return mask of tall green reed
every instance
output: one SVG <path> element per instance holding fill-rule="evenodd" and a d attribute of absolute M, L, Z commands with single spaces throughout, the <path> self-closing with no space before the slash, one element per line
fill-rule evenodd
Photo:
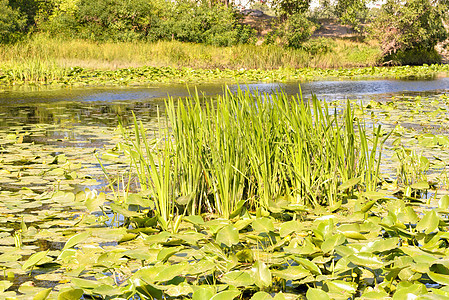
<path fill-rule="evenodd" d="M 175 207 L 173 199 L 175 195 L 175 187 L 172 183 L 176 175 L 177 170 L 173 153 L 174 151 L 174 146 L 172 141 L 167 133 L 166 127 L 163 127 L 159 118 L 159 129 L 156 135 L 156 140 L 151 144 L 147 133 L 141 121 L 139 123 L 134 115 L 134 137 L 127 136 L 127 140 L 131 142 L 126 144 L 125 151 L 130 158 L 132 164 L 136 170 L 141 189 L 148 192 L 153 199 L 155 204 L 155 211 L 159 222 L 164 230 L 174 227 L 173 219 Z"/>
<path fill-rule="evenodd" d="M 234 95 L 228 90 L 216 99 L 204 100 L 196 94 L 188 99 L 176 101 L 170 98 L 166 103 L 168 129 L 157 137 L 161 147 L 149 147 L 142 125 L 135 125 L 135 141 L 129 151 L 138 172 L 142 189 L 152 189 L 158 213 L 167 223 L 176 206 L 184 208 L 184 213 L 197 214 L 207 211 L 230 218 L 240 213 L 242 209 L 267 208 L 280 198 L 286 198 L 295 203 L 314 206 L 336 204 L 342 197 L 339 187 L 351 179 L 355 182 L 344 189 L 349 194 L 357 190 L 376 190 L 378 177 L 381 145 L 385 141 L 379 139 L 381 127 L 374 127 L 371 140 L 365 124 L 355 120 L 349 101 L 341 113 L 330 110 L 328 104 L 314 96 L 307 102 L 300 96 L 290 97 L 281 91 L 271 95 L 245 92 L 239 89 Z"/>

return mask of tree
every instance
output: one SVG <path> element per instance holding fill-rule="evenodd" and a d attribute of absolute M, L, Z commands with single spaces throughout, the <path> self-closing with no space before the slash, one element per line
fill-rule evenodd
<path fill-rule="evenodd" d="M 309 8 L 311 0 L 273 0 L 273 5 L 276 9 L 276 10 L 280 17 L 284 20 L 288 18 L 288 16 L 305 13 Z"/>
<path fill-rule="evenodd" d="M 405 52 L 413 50 L 420 50 L 429 52 L 434 51 L 434 47 L 438 42 L 443 41 L 447 38 L 447 32 L 443 24 L 443 20 L 447 17 L 447 3 L 430 0 L 407 0 L 406 2 L 398 0 L 389 0 L 383 6 L 379 14 L 372 25 L 372 32 L 374 36 L 380 40 L 383 55 L 387 57 L 400 52 Z"/>
<path fill-rule="evenodd" d="M 24 30 L 26 22 L 26 18 L 23 17 L 18 10 L 10 7 L 7 0 L 0 0 L 0 43 L 11 42 L 15 40 L 21 33 Z"/>
<path fill-rule="evenodd" d="M 340 20 L 342 24 L 350 25 L 353 29 L 357 31 L 361 31 L 361 24 L 366 18 L 368 14 L 368 9 L 367 5 L 366 0 L 339 0 L 335 7 L 335 14 Z"/>

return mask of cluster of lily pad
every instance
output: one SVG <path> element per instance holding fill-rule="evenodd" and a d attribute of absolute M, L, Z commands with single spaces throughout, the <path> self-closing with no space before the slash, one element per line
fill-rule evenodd
<path fill-rule="evenodd" d="M 352 104 L 355 118 L 363 119 L 366 125 L 382 123 L 383 129 L 376 134 L 385 137 L 391 133 L 384 146 L 379 178 L 375 190 L 367 191 L 361 177 L 340 182 L 337 191 L 340 206 L 325 206 L 293 203 L 288 197 L 279 197 L 261 206 L 239 211 L 236 215 L 224 218 L 213 210 L 194 214 L 181 209 L 168 216 L 172 221 L 165 225 L 158 214 L 157 199 L 149 190 L 140 190 L 127 168 L 131 162 L 119 149 L 129 149 L 109 144 L 110 151 L 101 151 L 100 160 L 107 173 L 111 188 L 97 193 L 98 183 L 92 181 L 92 173 L 100 181 L 94 149 L 73 144 L 74 153 L 59 146 L 33 143 L 29 137 L 45 135 L 49 128 L 36 125 L 0 134 L 0 197 L 1 201 L 0 266 L 0 291 L 4 297 L 23 299 L 74 299 L 86 298 L 111 299 L 186 299 L 341 299 L 357 298 L 366 299 L 447 299 L 449 295 L 449 264 L 447 260 L 449 197 L 447 193 L 446 158 L 449 153 L 446 131 L 447 121 L 445 113 L 449 100 L 446 94 L 437 97 L 406 96 Z M 340 112 L 348 104 L 337 102 L 329 104 Z M 110 168 L 115 164 L 120 166 L 117 177 Z M 111 140 L 116 141 L 117 133 L 111 133 Z M 150 143 L 150 148 L 156 150 L 156 143 Z"/>
<path fill-rule="evenodd" d="M 341 68 L 337 69 L 304 68 L 294 69 L 283 68 L 270 70 L 254 69 L 202 69 L 163 67 L 151 67 L 151 66 L 113 70 L 93 70 L 77 67 L 65 68 L 54 66 L 48 69 L 44 66 L 20 66 L 0 68 L 0 85 L 6 86 L 27 84 L 62 85 L 76 86 L 97 85 L 133 85 L 157 83 L 190 83 L 223 81 L 234 82 L 274 82 L 298 80 L 336 79 L 334 78 L 353 79 L 390 78 L 399 79 L 433 78 L 442 73 L 447 73 L 449 69 L 448 65 L 425 65 L 421 66 L 369 67 L 346 69 Z"/>

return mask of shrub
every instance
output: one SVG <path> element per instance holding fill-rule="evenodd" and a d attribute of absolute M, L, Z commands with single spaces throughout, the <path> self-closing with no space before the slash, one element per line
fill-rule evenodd
<path fill-rule="evenodd" d="M 382 8 L 371 27 L 373 36 L 379 39 L 381 43 L 382 53 L 386 60 L 390 60 L 393 56 L 406 59 L 410 53 L 417 52 L 413 55 L 422 57 L 426 52 L 430 57 L 434 56 L 433 49 L 438 42 L 447 39 L 447 32 L 444 27 L 442 19 L 446 17 L 445 10 L 445 6 L 442 4 L 433 5 L 429 0 L 408 0 L 404 2 L 397 0 L 389 0 Z"/>
<path fill-rule="evenodd" d="M 205 3 L 200 3 L 184 0 L 176 2 L 168 2 L 164 0 L 132 0 L 128 1 L 116 0 L 80 0 L 74 9 L 62 9 L 61 4 L 56 6 L 48 21 L 42 28 L 53 33 L 58 33 L 67 36 L 91 39 L 98 41 L 110 40 L 115 41 L 123 41 L 144 40 L 148 41 L 169 40 L 176 40 L 184 42 L 204 43 L 222 46 L 251 42 L 255 35 L 254 30 L 240 24 L 238 16 L 234 10 L 223 5 L 214 5 L 210 7 Z M 64 0 L 64 4 L 72 0 Z"/>
<path fill-rule="evenodd" d="M 393 54 L 387 55 L 383 58 L 384 62 L 385 62 L 391 65 L 415 65 L 430 64 L 434 64 L 441 63 L 441 57 L 439 53 L 434 49 L 416 48 L 406 50 L 400 50 Z"/>
<path fill-rule="evenodd" d="M 25 29 L 26 22 L 26 18 L 20 14 L 20 12 L 16 9 L 11 8 L 8 4 L 8 0 L 0 0 L 0 43 L 6 43 L 15 41 L 19 37 L 23 34 L 23 30 Z"/>
<path fill-rule="evenodd" d="M 341 23 L 346 25 L 350 25 L 352 29 L 358 32 L 362 30 L 361 24 L 364 22 L 368 15 L 369 11 L 365 0 L 339 0 L 335 7 L 335 14 L 339 19 Z"/>
<path fill-rule="evenodd" d="M 284 35 L 286 42 L 287 46 L 293 48 L 297 49 L 301 47 L 302 43 L 308 40 L 311 36 L 314 30 L 315 24 L 308 19 L 305 15 L 306 14 L 298 13 L 290 16 L 285 24 L 284 31 Z"/>

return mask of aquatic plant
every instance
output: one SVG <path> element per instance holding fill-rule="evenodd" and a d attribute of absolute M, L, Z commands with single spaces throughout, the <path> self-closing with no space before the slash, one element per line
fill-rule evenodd
<path fill-rule="evenodd" d="M 173 99 L 169 99 L 166 104 L 168 130 L 159 133 L 152 147 L 142 126 L 135 123 L 134 138 L 132 143 L 123 146 L 136 167 L 140 184 L 143 190 L 150 188 L 154 203 L 166 203 L 161 206 L 156 205 L 156 211 L 166 223 L 170 218 L 165 209 L 174 197 L 181 204 L 188 207 L 189 214 L 198 214 L 207 211 L 221 215 L 227 219 L 255 208 L 267 208 L 280 198 L 287 199 L 286 203 L 317 206 L 324 205 L 333 206 L 342 201 L 340 189 L 352 195 L 353 190 L 375 191 L 378 183 L 378 167 L 380 163 L 380 146 L 385 141 L 379 141 L 380 126 L 375 128 L 371 139 L 363 123 L 355 122 L 349 102 L 342 116 L 330 111 L 326 102 L 319 101 L 315 96 L 308 102 L 298 96 L 291 99 L 280 91 L 272 95 L 239 91 L 233 94 L 227 89 L 225 94 L 212 101 L 202 101 L 197 94 L 184 101 L 180 100 L 176 105 Z"/>
<path fill-rule="evenodd" d="M 446 136 L 448 95 L 425 97 L 400 96 L 363 102 L 343 100 L 325 103 L 319 100 L 285 96 L 281 91 L 276 95 L 225 94 L 219 99 L 201 99 L 195 96 L 181 101 L 167 99 L 167 114 L 134 122 L 131 112 L 121 125 L 129 135 L 122 141 L 120 132 L 88 125 L 70 126 L 64 122 L 71 113 L 43 103 L 43 112 L 54 113 L 60 131 L 65 126 L 76 136 L 86 134 L 104 139 L 106 149 L 95 150 L 90 144 L 58 138 L 50 134 L 57 126 L 41 123 L 3 127 L 0 131 L 0 228 L 0 293 L 4 298 L 67 299 L 94 298 L 155 299 L 269 299 L 430 298 L 449 297 L 447 262 L 449 199 L 445 182 L 440 174 L 445 170 L 449 147 Z M 309 176 L 325 194 L 314 197 L 293 197 L 305 183 L 307 169 L 319 176 Z M 243 179 L 243 202 L 235 203 L 237 194 L 232 191 L 218 203 L 214 197 L 226 196 L 223 192 L 215 193 L 216 188 L 237 186 L 241 181 L 232 170 L 239 170 Z M 102 181 L 95 152 L 112 182 L 104 191 L 97 191 L 101 186 L 92 177 Z M 171 199 L 165 224 L 157 202 L 159 196 Z M 130 168 L 132 163 L 142 176 L 141 186 L 135 184 Z M 218 171 L 234 165 L 220 184 Z M 32 142 L 44 136 L 48 138 L 46 145 Z M 231 211 L 229 218 L 223 218 L 218 209 Z M 338 180 L 335 188 L 328 188 L 326 181 Z M 230 150 L 222 156 L 211 152 L 218 149 Z M 158 193 L 158 187 L 167 184 L 173 187 Z M 329 164 L 333 173 L 319 174 Z M 226 109 L 229 114 L 221 117 L 216 109 Z M 326 193 L 335 193 L 332 204 Z M 245 163 L 246 169 L 237 164 L 237 158 Z M 299 172 L 304 172 L 293 181 L 289 179 Z M 166 177 L 165 166 L 169 166 L 170 176 Z M 359 141 L 366 136 L 366 147 Z M 313 207 L 313 198 L 321 205 Z M 393 157 L 398 151 L 401 161 Z M 326 161 L 324 155 L 334 155 Z"/>

